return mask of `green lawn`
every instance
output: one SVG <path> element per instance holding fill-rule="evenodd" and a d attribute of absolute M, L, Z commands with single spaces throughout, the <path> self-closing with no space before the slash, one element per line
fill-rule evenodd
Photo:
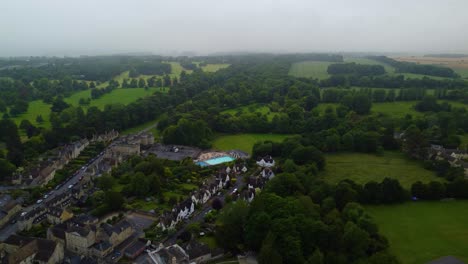
<path fill-rule="evenodd" d="M 160 88 L 149 88 L 146 90 L 143 88 L 120 88 L 114 90 L 111 92 L 104 95 L 97 99 L 91 100 L 90 104 L 86 106 L 83 106 L 83 108 L 87 108 L 93 106 L 95 106 L 101 109 L 104 109 L 105 105 L 112 104 L 122 104 L 126 105 L 131 103 L 139 99 L 153 94 L 156 92 L 160 92 Z M 91 90 L 86 90 L 74 94 L 71 96 L 64 99 L 67 103 L 78 106 L 80 98 L 86 99 L 91 97 Z M 166 92 L 167 88 L 163 91 Z"/>
<path fill-rule="evenodd" d="M 424 169 L 421 163 L 408 159 L 403 153 L 395 152 L 385 152 L 384 156 L 379 156 L 371 154 L 355 153 L 346 153 L 330 154 L 326 155 L 326 168 L 322 175 L 325 180 L 331 183 L 337 183 L 342 180 L 346 179 L 350 179 L 360 184 L 364 184 L 370 181 L 374 181 L 381 182 L 385 177 L 398 179 L 402 186 L 409 189 L 412 184 L 417 181 L 427 182 L 434 181 L 442 181 L 436 176 L 434 172 Z"/>
<path fill-rule="evenodd" d="M 201 67 L 204 72 L 215 72 L 221 69 L 226 68 L 230 66 L 230 64 L 208 64 L 206 65 Z"/>
<path fill-rule="evenodd" d="M 19 126 L 22 120 L 29 120 L 33 125 L 46 128 L 50 128 L 51 125 L 49 119 L 50 113 L 50 109 L 51 105 L 45 103 L 41 100 L 37 100 L 29 102 L 29 106 L 27 112 L 21 114 L 16 117 L 12 117 L 12 120 Z M 38 115 L 42 115 L 44 121 L 40 124 L 36 123 L 36 118 Z"/>
<path fill-rule="evenodd" d="M 335 63 L 333 62 L 310 61 L 306 61 L 302 62 L 298 62 L 293 64 L 288 74 L 297 77 L 305 77 L 310 78 L 325 79 L 329 77 L 330 76 L 327 72 L 328 67 L 329 65 Z"/>
<path fill-rule="evenodd" d="M 404 204 L 384 206 L 370 206 L 366 208 L 369 213 L 375 220 L 381 232 L 389 239 L 391 251 L 405 264 L 416 264 L 425 263 L 431 260 L 444 256 L 450 255 L 455 256 L 468 263 L 468 201 L 450 201 L 448 202 L 409 202 Z"/>
<path fill-rule="evenodd" d="M 375 113 L 379 112 L 387 114 L 391 116 L 400 118 L 404 117 L 408 114 L 412 115 L 413 117 L 423 115 L 424 113 L 416 111 L 413 106 L 418 102 L 416 101 L 397 101 L 393 102 L 373 103 L 372 106 L 371 111 Z M 335 108 L 339 105 L 336 103 L 320 103 L 315 109 L 315 111 L 324 112 L 328 106 Z M 467 108 L 467 105 L 460 102 L 451 101 L 447 101 L 443 100 L 438 102 L 447 102 L 453 106 L 451 107 L 462 107 Z"/>
<path fill-rule="evenodd" d="M 275 134 L 239 134 L 235 135 L 220 135 L 214 139 L 212 147 L 219 150 L 229 150 L 236 149 L 244 151 L 250 154 L 252 153 L 252 148 L 255 143 L 259 141 L 264 141 L 269 140 L 277 142 L 280 142 L 287 137 L 293 135 Z"/>
<path fill-rule="evenodd" d="M 418 102 L 414 101 L 397 101 L 397 102 L 375 103 L 372 104 L 372 109 L 371 107 L 372 112 L 378 112 L 387 114 L 394 117 L 403 117 L 407 115 L 407 114 L 411 114 L 413 116 L 421 115 L 424 113 L 418 112 L 414 109 L 414 105 Z"/>

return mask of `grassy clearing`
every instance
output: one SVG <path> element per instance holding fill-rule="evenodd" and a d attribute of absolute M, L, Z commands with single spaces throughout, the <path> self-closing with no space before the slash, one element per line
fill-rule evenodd
<path fill-rule="evenodd" d="M 276 113 L 271 112 L 268 106 L 264 105 L 254 104 L 250 105 L 249 105 L 231 109 L 228 109 L 221 112 L 223 114 L 228 114 L 235 115 L 238 113 L 261 113 L 262 115 L 266 115 L 268 120 L 271 121 L 276 114 Z"/>
<path fill-rule="evenodd" d="M 259 141 L 264 141 L 269 140 L 277 142 L 281 142 L 283 140 L 288 137 L 293 135 L 275 134 L 238 134 L 236 135 L 221 135 L 215 138 L 212 144 L 214 149 L 223 150 L 229 150 L 236 149 L 244 151 L 250 154 L 252 153 L 252 148 L 255 143 Z"/>
<path fill-rule="evenodd" d="M 468 79 L 468 67 L 466 68 L 453 68 L 453 70 L 463 78 Z"/>
<path fill-rule="evenodd" d="M 415 103 L 416 105 L 416 101 L 397 101 L 399 102 L 377 103 L 373 103 L 371 108 L 372 112 L 375 112 L 384 113 L 394 117 L 404 117 L 408 114 L 415 116 L 422 115 L 422 112 L 417 112 L 414 108 Z"/>
<path fill-rule="evenodd" d="M 417 181 L 427 182 L 434 181 L 442 181 L 436 176 L 434 172 L 424 169 L 421 163 L 408 159 L 403 153 L 395 152 L 385 152 L 384 156 L 378 156 L 370 154 L 356 153 L 342 153 L 326 155 L 327 164 L 326 169 L 322 174 L 323 178 L 330 183 L 337 183 L 342 180 L 346 179 L 350 179 L 360 184 L 364 184 L 370 181 L 374 181 L 381 182 L 385 177 L 398 179 L 404 188 L 409 189 L 412 184 Z"/>
<path fill-rule="evenodd" d="M 37 100 L 29 102 L 29 106 L 27 112 L 21 114 L 16 117 L 12 117 L 12 120 L 19 126 L 22 120 L 28 120 L 34 125 L 39 127 L 50 128 L 51 126 L 49 119 L 51 105 L 45 103 L 41 100 Z M 40 124 L 36 122 L 36 118 L 38 115 L 42 115 L 44 121 Z"/>
<path fill-rule="evenodd" d="M 90 104 L 86 106 L 83 106 L 83 108 L 88 108 L 92 106 L 95 106 L 101 109 L 104 109 L 105 105 L 112 104 L 122 104 L 126 105 L 131 103 L 135 101 L 140 98 L 148 96 L 160 91 L 160 88 L 149 88 L 146 90 L 143 88 L 120 88 L 116 89 L 109 93 L 104 95 L 97 99 L 91 100 Z M 86 99 L 91 97 L 91 90 L 86 90 L 76 93 L 70 97 L 63 99 L 68 103 L 77 106 L 79 105 L 79 99 L 82 98 Z"/>
<path fill-rule="evenodd" d="M 405 117 L 408 113 L 414 117 L 424 115 L 424 113 L 416 111 L 413 106 L 419 101 L 397 101 L 393 102 L 373 103 L 371 110 L 374 113 L 382 113 L 387 114 L 394 117 L 399 118 Z M 321 103 L 314 109 L 322 113 L 328 108 L 326 107 L 331 107 L 335 109 L 339 104 L 336 103 Z M 452 107 L 460 107 L 467 108 L 468 106 L 462 103 L 453 101 L 442 100 L 438 102 L 446 102 L 452 105 Z"/>
<path fill-rule="evenodd" d="M 328 66 L 334 62 L 307 61 L 303 61 L 305 62 L 298 62 L 293 64 L 290 69 L 289 74 L 290 75 L 297 77 L 315 78 L 320 79 L 325 79 L 329 77 L 330 76 L 327 72 Z"/>
<path fill-rule="evenodd" d="M 201 69 L 205 72 L 215 72 L 221 69 L 222 69 L 226 68 L 230 66 L 230 64 L 208 64 L 206 65 L 201 67 Z"/>
<path fill-rule="evenodd" d="M 418 264 L 427 262 L 440 257 L 450 255 L 455 256 L 466 262 L 468 261 L 468 249 L 467 251 L 468 240 L 468 201 L 452 201 L 448 202 L 411 202 L 403 204 L 386 206 L 370 206 L 366 208 L 369 213 L 375 220 L 381 232 L 389 239 L 390 245 L 390 249 L 404 264 Z"/>

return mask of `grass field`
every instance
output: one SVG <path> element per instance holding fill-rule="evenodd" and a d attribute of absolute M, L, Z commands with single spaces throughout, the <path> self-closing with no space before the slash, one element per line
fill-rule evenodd
<path fill-rule="evenodd" d="M 227 114 L 235 115 L 239 112 L 243 113 L 256 112 L 260 113 L 263 115 L 267 115 L 267 120 L 271 121 L 275 115 L 275 113 L 271 112 L 268 106 L 255 104 L 251 104 L 253 105 L 249 105 L 231 109 L 228 109 L 221 112 L 222 114 L 226 113 Z"/>
<path fill-rule="evenodd" d="M 28 120 L 34 125 L 39 127 L 50 128 L 51 125 L 49 119 L 50 113 L 50 109 L 51 105 L 45 103 L 41 100 L 30 101 L 29 106 L 27 112 L 23 113 L 16 117 L 13 117 L 12 120 L 19 126 L 22 120 Z M 45 121 L 40 124 L 39 125 L 36 121 L 36 117 L 41 114 L 44 120 Z"/>
<path fill-rule="evenodd" d="M 161 90 L 158 88 L 150 88 L 146 90 L 143 88 L 120 88 L 112 91 L 111 93 L 105 94 L 99 98 L 91 101 L 89 105 L 82 107 L 85 108 L 95 106 L 103 110 L 106 104 L 122 104 L 126 105 L 131 103 L 141 98 L 151 95 Z M 77 106 L 79 105 L 79 98 L 91 98 L 91 91 L 87 90 L 76 93 L 70 97 L 63 99 L 68 103 Z M 167 89 L 163 90 L 167 92 Z"/>
<path fill-rule="evenodd" d="M 377 103 L 373 103 L 372 106 L 371 111 L 374 112 L 378 112 L 387 114 L 394 117 L 403 117 L 409 114 L 413 116 L 423 115 L 422 114 L 421 112 L 417 112 L 414 108 L 416 101 L 397 101 L 399 102 Z"/>
<path fill-rule="evenodd" d="M 404 117 L 408 114 L 412 115 L 413 117 L 423 115 L 424 113 L 419 112 L 414 109 L 414 105 L 418 102 L 416 101 L 396 101 L 398 102 L 393 102 L 373 103 L 372 106 L 371 111 L 375 113 L 379 112 L 380 113 L 384 113 L 394 117 L 400 118 Z M 320 103 L 315 109 L 320 112 L 324 112 L 328 106 L 335 108 L 339 105 L 336 103 Z M 447 102 L 453 106 L 451 107 L 462 107 L 467 108 L 468 106 L 462 103 L 453 101 L 439 101 L 442 102 Z"/>
<path fill-rule="evenodd" d="M 301 77 L 321 79 L 325 79 L 329 77 L 330 76 L 327 72 L 328 66 L 334 62 L 307 61 L 303 61 L 305 62 L 298 62 L 293 64 L 288 74 L 297 77 Z"/>
<path fill-rule="evenodd" d="M 434 172 L 424 169 L 420 163 L 416 161 L 410 160 L 402 153 L 396 152 L 385 152 L 384 156 L 378 156 L 370 154 L 356 153 L 343 153 L 326 155 L 326 168 L 322 175 L 325 180 L 331 183 L 337 183 L 342 180 L 346 179 L 350 179 L 360 184 L 364 184 L 370 181 L 374 181 L 381 182 L 385 177 L 398 179 L 404 188 L 409 189 L 412 184 L 417 181 L 428 182 L 435 180 L 436 181 L 442 180 L 436 176 Z"/>
<path fill-rule="evenodd" d="M 397 205 L 381 206 L 372 206 L 366 207 L 366 211 L 373 217 L 379 228 L 380 232 L 386 236 L 390 243 L 390 250 L 405 264 L 418 264 L 427 262 L 440 257 L 450 255 L 455 256 L 468 263 L 468 201 L 449 201 L 447 202 L 411 202 Z"/>
<path fill-rule="evenodd" d="M 230 64 L 208 64 L 206 65 L 201 67 L 204 72 L 215 72 L 221 69 L 222 69 L 226 68 L 230 66 Z"/>
<path fill-rule="evenodd" d="M 453 70 L 463 78 L 468 79 L 468 68 L 453 68 Z"/>
<path fill-rule="evenodd" d="M 252 153 L 252 148 L 255 143 L 259 141 L 264 141 L 269 140 L 277 142 L 280 142 L 287 137 L 293 135 L 273 134 L 239 134 L 235 135 L 220 135 L 214 139 L 212 147 L 219 150 L 229 150 L 236 149 L 244 151 L 250 154 Z"/>

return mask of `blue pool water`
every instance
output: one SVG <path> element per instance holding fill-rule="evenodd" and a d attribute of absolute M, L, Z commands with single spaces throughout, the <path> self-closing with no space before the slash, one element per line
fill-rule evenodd
<path fill-rule="evenodd" d="M 203 167 L 208 166 L 217 165 L 222 163 L 229 162 L 235 160 L 235 159 L 229 156 L 221 156 L 223 157 L 219 157 L 202 161 L 197 162 L 196 164 Z"/>

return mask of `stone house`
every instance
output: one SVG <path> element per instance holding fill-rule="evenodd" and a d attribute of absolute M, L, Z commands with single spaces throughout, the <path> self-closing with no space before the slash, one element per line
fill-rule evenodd
<path fill-rule="evenodd" d="M 47 239 L 18 236 L 19 235 L 12 235 L 3 242 L 1 247 L 2 255 L 8 263 L 60 263 L 63 259 L 64 254 L 63 245 Z"/>
<path fill-rule="evenodd" d="M 35 264 L 50 264 L 61 263 L 64 258 L 64 248 L 62 244 L 50 240 L 44 239 L 36 238 L 31 241 L 18 249 L 17 251 L 13 253 L 8 256 L 8 263 Z"/>
<path fill-rule="evenodd" d="M 93 226 L 82 226 L 78 224 L 71 224 L 65 231 L 65 241 L 66 249 L 78 254 L 83 255 L 88 254 L 88 248 L 92 246 L 96 241 L 96 228 Z"/>
<path fill-rule="evenodd" d="M 20 248 L 31 242 L 34 238 L 29 237 L 21 236 L 15 234 L 10 236 L 7 239 L 1 243 L 1 251 L 3 255 L 7 254 L 11 254 L 18 251 L 19 249 Z"/>
<path fill-rule="evenodd" d="M 101 241 L 97 243 L 96 243 L 90 248 L 89 253 L 91 255 L 100 259 L 104 258 L 107 255 L 112 252 L 113 248 L 112 244 L 107 241 Z"/>
<path fill-rule="evenodd" d="M 100 229 L 98 233 L 98 238 L 101 240 L 109 241 L 110 244 L 114 247 L 118 245 L 133 234 L 134 231 L 130 223 L 126 220 L 123 220 L 112 226 L 106 223 L 103 223 L 100 227 Z"/>

